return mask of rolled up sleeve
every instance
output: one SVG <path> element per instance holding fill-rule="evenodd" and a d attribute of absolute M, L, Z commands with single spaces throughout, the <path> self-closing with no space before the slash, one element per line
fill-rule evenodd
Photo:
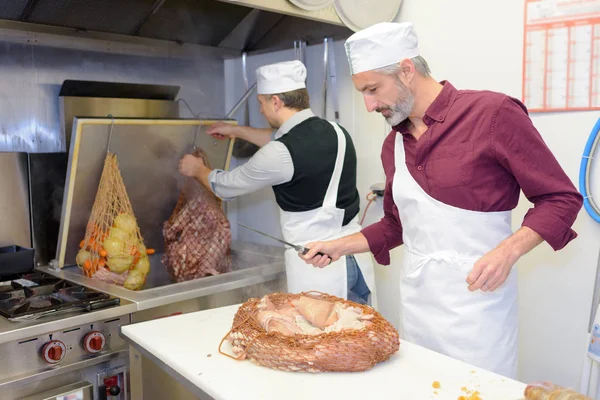
<path fill-rule="evenodd" d="M 535 206 L 527 211 L 522 224 L 537 232 L 554 250 L 560 250 L 578 235 L 571 228 L 583 204 L 583 199 L 546 144 L 528 116 L 525 106 L 518 100 L 507 97 L 497 110 L 492 127 L 495 156 L 502 166 L 512 172 L 528 200 Z"/>
<path fill-rule="evenodd" d="M 394 148 L 396 131 L 392 131 L 385 140 L 381 155 L 383 166 L 386 176 L 386 182 L 384 196 L 384 217 L 379 221 L 366 227 L 361 231 L 367 240 L 370 249 L 379 265 L 390 265 L 390 250 L 403 244 L 402 235 L 402 226 L 399 217 L 398 212 L 393 199 L 392 187 L 395 169 L 394 160 Z"/>

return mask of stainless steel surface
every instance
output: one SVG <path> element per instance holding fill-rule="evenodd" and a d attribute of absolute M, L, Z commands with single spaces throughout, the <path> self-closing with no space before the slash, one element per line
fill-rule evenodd
<path fill-rule="evenodd" d="M 289 5 L 283 9 L 275 2 L 257 16 L 256 9 L 233 3 L 213 0 L 193 1 L 180 0 L 158 1 L 132 1 L 108 0 L 100 2 L 92 0 L 65 1 L 51 0 L 38 0 L 31 6 L 27 7 L 27 0 L 13 0 L 17 5 L 10 7 L 0 7 L 0 18 L 88 31 L 106 32 L 132 37 L 152 38 L 182 43 L 188 43 L 211 46 L 226 46 L 239 50 L 269 49 L 284 48 L 295 39 L 319 40 L 326 36 L 336 35 L 346 37 L 353 33 L 336 18 L 335 24 L 330 23 L 331 17 L 325 19 L 321 13 L 307 13 L 302 11 L 300 16 L 289 15 Z M 272 26 L 268 24 L 270 29 L 264 32 L 264 21 L 278 17 L 289 29 L 273 32 Z M 335 13 L 331 11 L 333 18 Z"/>
<path fill-rule="evenodd" d="M 285 270 L 283 258 L 283 248 L 279 247 L 249 244 L 234 242 L 232 246 L 233 271 L 228 273 L 179 283 L 172 283 L 169 278 L 166 269 L 160 262 L 160 254 L 156 254 L 150 257 L 152 263 L 150 272 L 143 290 L 139 291 L 131 291 L 119 286 L 110 284 L 84 276 L 78 267 L 67 267 L 59 270 L 49 267 L 38 267 L 39 270 L 76 283 L 84 285 L 122 299 L 126 299 L 135 303 L 138 311 L 205 296 L 208 296 L 244 287 L 285 279 Z"/>
<path fill-rule="evenodd" d="M 162 45 L 144 46 L 147 51 L 140 54 L 138 45 L 126 44 L 98 39 L 95 48 L 89 43 L 94 35 L 68 30 L 68 34 L 75 34 L 75 37 L 66 37 L 58 32 L 64 29 L 50 29 L 46 35 L 21 31 L 11 33 L 0 21 L 0 53 L 2 77 L 0 84 L 0 96 L 2 103 L 0 110 L 0 151 L 20 151 L 34 153 L 64 152 L 68 150 L 61 127 L 59 96 L 64 81 L 68 79 L 93 80 L 116 82 L 124 81 L 139 84 L 157 84 L 181 87 L 178 97 L 186 100 L 193 109 L 202 110 L 207 117 L 221 116 L 225 113 L 223 87 L 224 81 L 223 58 L 232 53 L 228 50 L 195 46 L 191 49 L 184 46 L 173 44 L 173 48 L 163 52 Z M 187 58 L 179 58 L 175 55 L 179 50 L 187 48 Z M 187 111 L 177 105 L 183 115 L 187 115 Z M 66 126 L 72 127 L 72 120 Z"/>
<path fill-rule="evenodd" d="M 138 84 L 115 82 L 83 81 L 79 80 L 66 80 L 63 84 L 59 93 L 61 118 L 61 130 L 64 134 L 67 148 L 69 147 L 74 118 L 99 117 L 106 117 L 110 115 L 115 118 L 179 118 L 179 109 L 175 100 L 180 87 L 174 86 Z"/>
<path fill-rule="evenodd" d="M 244 87 L 245 92 L 247 93 L 249 89 L 248 77 L 247 62 L 247 52 L 242 52 L 242 71 Z M 247 100 L 244 105 L 244 124 L 249 125 L 249 105 Z M 230 112 L 230 117 L 234 117 L 232 116 L 235 115 L 235 112 Z"/>
<path fill-rule="evenodd" d="M 331 94 L 334 113 L 334 120 L 339 123 L 339 106 L 337 78 L 337 74 L 335 58 L 335 43 L 333 39 L 329 39 L 331 43 L 330 52 L 329 69 L 328 73 L 331 81 Z"/>
<path fill-rule="evenodd" d="M 108 319 L 101 319 L 94 322 L 79 325 L 59 330 L 51 330 L 37 336 L 21 338 L 15 341 L 7 342 L 0 345 L 0 392 L 6 387 L 31 383 L 37 374 L 50 372 L 55 375 L 61 373 L 57 371 L 63 366 L 67 368 L 64 372 L 68 372 L 72 365 L 83 360 L 94 360 L 95 364 L 104 361 L 98 357 L 126 350 L 126 346 L 120 335 L 120 327 L 130 323 L 129 315 Z M 62 360 L 53 365 L 48 364 L 42 357 L 42 350 L 46 343 L 57 340 L 63 342 L 66 350 Z M 101 352 L 94 354 L 88 354 L 83 346 L 84 337 L 89 333 L 95 331 L 103 332 L 105 339 L 105 347 Z"/>
<path fill-rule="evenodd" d="M 242 54 L 242 74 L 245 93 L 239 101 L 234 106 L 227 115 L 226 118 L 232 118 L 240 107 L 244 104 L 244 124 L 249 125 L 249 105 L 247 100 L 256 87 L 256 83 L 253 84 L 252 88 L 248 88 L 247 69 L 247 55 L 244 51 Z M 252 156 L 259 150 L 259 146 L 242 139 L 237 139 L 234 144 L 232 154 L 234 157 L 243 158 L 247 158 Z"/>
<path fill-rule="evenodd" d="M 256 81 L 246 92 L 234 106 L 227 114 L 224 118 L 232 118 L 238 110 L 242 105 L 246 104 L 247 101 L 249 97 L 254 91 L 256 88 Z"/>
<path fill-rule="evenodd" d="M 70 365 L 56 368 L 51 368 L 41 373 L 31 375 L 25 378 L 17 384 L 3 386 L 0 392 L 0 400 L 13 400 L 35 395 L 45 391 L 54 389 L 69 385 L 81 381 L 94 382 L 98 374 L 119 367 L 128 366 L 128 356 L 127 351 L 118 351 L 77 362 Z M 94 387 L 95 395 L 94 400 L 100 399 L 104 400 L 105 397 L 97 396 L 98 388 Z M 128 398 L 124 396 L 113 400 L 124 400 Z"/>
<path fill-rule="evenodd" d="M 327 86 L 328 80 L 329 68 L 328 64 L 329 60 L 329 39 L 325 38 L 323 42 L 324 51 L 323 56 L 323 69 L 324 73 L 323 78 L 324 76 L 323 85 L 323 111 L 322 118 L 327 119 L 327 100 L 328 84 Z"/>
<path fill-rule="evenodd" d="M 165 399 L 165 394 L 173 396 L 173 392 L 177 392 L 177 397 L 169 397 L 184 400 L 193 399 L 208 400 L 213 398 L 186 379 L 178 372 L 172 368 L 166 363 L 152 354 L 152 352 L 140 345 L 126 338 L 125 338 L 134 350 L 129 350 L 139 358 L 130 362 L 132 368 L 142 369 L 141 375 L 142 379 L 141 385 L 132 386 L 132 399 L 157 400 Z M 154 390 L 146 388 L 146 382 L 147 378 L 152 380 L 149 384 L 152 382 L 158 387 Z M 184 392 L 179 388 L 185 388 Z M 131 374 L 136 374 L 133 370 Z M 168 379 L 170 376 L 174 380 Z M 161 382 L 157 385 L 156 382 Z"/>
<path fill-rule="evenodd" d="M 230 161 L 232 141 L 214 139 L 205 133 L 206 127 L 215 122 L 204 120 L 171 120 L 115 119 L 110 143 L 111 151 L 117 154 L 120 170 L 145 243 L 149 247 L 161 252 L 164 247 L 162 232 L 163 224 L 171 215 L 178 199 L 183 179 L 177 169 L 180 158 L 193 147 L 193 140 L 199 124 L 202 128 L 195 145 L 204 149 L 213 168 L 227 169 Z M 106 150 L 113 119 L 76 119 L 70 150 L 57 250 L 58 267 L 73 265 L 82 240 L 96 194 L 106 154 Z M 232 120 L 225 121 L 234 124 Z"/>
<path fill-rule="evenodd" d="M 126 353 L 126 350 L 119 350 L 104 354 L 103 354 L 90 358 L 75 362 L 65 366 L 60 366 L 57 368 L 47 368 L 42 372 L 30 374 L 26 373 L 22 375 L 18 375 L 14 377 L 0 381 L 0 389 L 5 390 L 12 387 L 34 384 L 37 382 L 42 380 L 53 379 L 61 375 L 69 374 L 89 367 L 119 358 L 123 358 Z"/>
<path fill-rule="evenodd" d="M 179 109 L 174 101 L 162 100 L 119 98 L 72 97 L 60 97 L 61 127 L 61 131 L 65 133 L 65 141 L 67 148 L 70 144 L 71 134 L 74 123 L 73 121 L 75 117 L 81 118 L 90 117 L 100 117 L 104 118 L 110 115 L 116 118 L 179 118 Z"/>
<path fill-rule="evenodd" d="M 4 153 L 0 152 L 0 246 L 17 245 L 25 247 L 31 247 L 30 197 L 29 192 L 29 178 L 27 154 L 25 153 L 12 152 Z"/>
<path fill-rule="evenodd" d="M 294 49 L 295 59 L 300 61 L 304 64 L 306 65 L 306 41 L 296 40 L 294 42 Z"/>
<path fill-rule="evenodd" d="M 114 319 L 137 311 L 137 304 L 122 298 L 119 307 L 112 307 L 91 312 L 86 312 L 76 311 L 70 314 L 53 316 L 49 316 L 38 320 L 23 322 L 13 322 L 9 321 L 5 318 L 0 318 L 0 345 L 4 343 L 44 334 L 50 332 L 63 330 L 75 327 L 81 325 L 93 323 L 97 321 Z"/>
<path fill-rule="evenodd" d="M 96 382 L 98 389 L 99 394 L 102 392 L 106 393 L 106 390 L 110 390 L 110 387 L 106 387 L 105 382 L 105 378 L 117 377 L 117 385 L 119 388 L 121 393 L 120 399 L 125 400 L 129 398 L 130 390 L 128 380 L 129 382 L 128 365 L 125 365 L 114 368 L 108 369 L 97 374 L 96 378 Z M 113 396 L 110 400 L 116 400 Z M 103 398 L 102 395 L 98 397 Z"/>
<path fill-rule="evenodd" d="M 69 399 L 74 397 L 78 400 L 93 400 L 93 385 L 88 382 L 79 382 L 50 390 L 40 394 L 21 399 L 22 400 L 50 400 Z"/>
<path fill-rule="evenodd" d="M 76 305 L 71 307 L 63 308 L 59 310 L 50 310 L 31 314 L 27 314 L 12 318 L 8 318 L 9 321 L 14 322 L 25 322 L 32 321 L 51 316 L 61 315 L 76 312 L 88 312 L 114 306 L 118 306 L 120 303 L 120 298 L 112 298 L 108 299 L 95 301 L 82 305 Z"/>
<path fill-rule="evenodd" d="M 0 383 L 0 387 L 3 391 L 11 387 L 33 384 L 39 381 L 53 379 L 59 376 L 72 373 L 89 367 L 116 359 L 123 358 L 126 353 L 126 350 L 120 350 L 95 356 L 92 358 L 88 358 L 56 368 L 48 368 L 42 372 L 30 374 L 26 373 L 22 375 L 3 380 Z"/>

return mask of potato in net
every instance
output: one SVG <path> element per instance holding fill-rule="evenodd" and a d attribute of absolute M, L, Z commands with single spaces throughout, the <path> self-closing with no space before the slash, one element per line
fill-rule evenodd
<path fill-rule="evenodd" d="M 131 290 L 137 290 L 141 289 L 150 270 L 150 262 L 148 255 L 154 253 L 153 249 L 146 249 L 120 172 L 116 155 L 112 153 L 107 152 L 99 185 L 89 220 L 86 227 L 85 236 L 80 245 L 80 250 L 76 257 L 76 264 L 82 268 L 86 276 L 111 283 L 115 283 Z"/>

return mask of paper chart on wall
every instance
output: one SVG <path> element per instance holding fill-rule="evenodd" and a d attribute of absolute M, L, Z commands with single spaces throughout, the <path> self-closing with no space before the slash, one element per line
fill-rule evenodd
<path fill-rule="evenodd" d="M 525 19 L 523 61 L 523 87 L 522 100 L 531 112 L 547 112 L 589 110 L 600 110 L 600 0 L 525 0 Z"/>

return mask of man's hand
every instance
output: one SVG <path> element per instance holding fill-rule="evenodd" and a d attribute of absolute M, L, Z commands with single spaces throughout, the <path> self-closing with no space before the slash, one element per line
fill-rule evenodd
<path fill-rule="evenodd" d="M 223 122 L 216 122 L 207 129 L 206 133 L 217 139 L 234 138 L 236 137 L 236 126 L 234 125 Z"/>
<path fill-rule="evenodd" d="M 313 242 L 304 246 L 310 249 L 305 255 L 299 255 L 307 264 L 311 264 L 318 268 L 323 268 L 329 265 L 331 262 L 336 261 L 342 257 L 342 254 L 335 241 L 329 241 L 325 242 Z M 325 256 L 317 255 L 318 251 L 326 255 Z"/>
<path fill-rule="evenodd" d="M 536 232 L 527 226 L 523 226 L 502 242 L 494 249 L 487 253 L 476 262 L 466 281 L 469 285 L 469 290 L 474 291 L 480 289 L 483 291 L 494 291 L 503 284 L 509 275 L 512 268 L 519 258 L 541 243 L 544 239 Z"/>
<path fill-rule="evenodd" d="M 183 175 L 189 177 L 193 177 L 198 178 L 200 174 L 203 170 L 208 169 L 204 163 L 203 158 L 196 157 L 190 154 L 187 154 L 180 160 L 179 165 L 179 172 Z"/>
<path fill-rule="evenodd" d="M 369 246 L 365 236 L 359 232 L 332 241 L 316 242 L 309 243 L 305 247 L 311 249 L 304 256 L 300 255 L 300 257 L 307 263 L 319 268 L 324 268 L 332 262 L 339 260 L 343 256 L 350 254 L 365 253 L 363 252 L 369 251 Z M 319 251 L 327 256 L 321 256 L 317 255 Z"/>
<path fill-rule="evenodd" d="M 469 291 L 475 291 L 479 289 L 483 291 L 494 291 L 503 284 L 509 275 L 513 266 L 516 262 L 518 258 L 509 253 L 504 247 L 497 247 L 483 256 L 475 263 L 473 268 L 466 281 L 469 285 Z"/>

